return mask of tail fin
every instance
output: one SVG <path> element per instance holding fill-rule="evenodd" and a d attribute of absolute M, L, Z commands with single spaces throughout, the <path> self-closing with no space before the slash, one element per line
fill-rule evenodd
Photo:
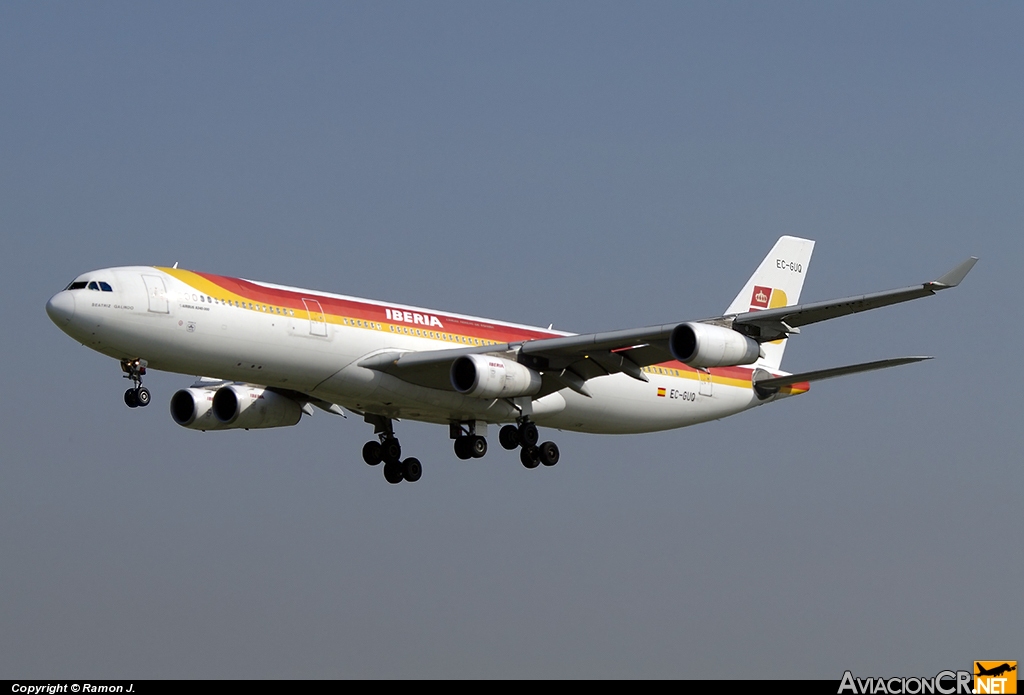
<path fill-rule="evenodd" d="M 798 303 L 814 246 L 814 240 L 782 235 L 726 311 L 726 315 L 794 305 Z M 771 369 L 779 369 L 786 345 L 786 338 L 762 344 L 764 355 L 756 364 Z"/>

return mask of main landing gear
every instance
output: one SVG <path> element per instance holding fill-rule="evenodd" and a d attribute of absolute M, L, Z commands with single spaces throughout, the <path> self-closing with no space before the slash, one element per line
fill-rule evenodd
<path fill-rule="evenodd" d="M 419 460 L 413 457 L 402 459 L 402 448 L 394 433 L 393 422 L 390 418 L 367 414 L 363 419 L 374 426 L 377 440 L 372 440 L 363 445 L 362 456 L 367 465 L 376 466 L 383 463 L 383 476 L 388 483 L 395 484 L 405 481 L 417 482 L 422 474 L 422 466 Z M 524 415 L 516 424 L 503 426 L 499 432 L 499 441 L 504 450 L 520 449 L 520 460 L 526 468 L 533 469 L 540 465 L 553 466 L 559 462 L 559 451 L 557 445 L 550 441 L 538 444 L 539 432 L 535 424 Z M 488 451 L 485 423 L 469 422 L 451 422 L 450 434 L 454 442 L 455 454 L 461 459 L 482 458 Z"/>
<path fill-rule="evenodd" d="M 507 425 L 498 431 L 498 440 L 502 447 L 509 450 L 519 448 L 519 461 L 527 468 L 536 468 L 542 464 L 546 466 L 553 466 L 558 463 L 558 445 L 551 440 L 539 445 L 540 433 L 535 424 L 530 422 L 528 418 L 522 417 L 517 425 Z M 457 437 L 455 441 L 455 454 L 461 459 L 480 458 L 487 450 L 487 441 L 473 433 Z M 458 426 L 461 431 L 462 426 L 453 425 L 453 430 Z"/>
<path fill-rule="evenodd" d="M 375 426 L 375 432 L 378 436 L 378 441 L 371 440 L 363 446 L 362 455 L 365 462 L 373 467 L 384 462 L 383 472 L 384 478 L 388 483 L 395 484 L 405 481 L 412 482 L 418 481 L 422 474 L 422 466 L 419 460 L 411 457 L 401 461 L 402 447 L 394 434 L 392 420 L 380 416 L 366 415 L 365 420 Z"/>
<path fill-rule="evenodd" d="M 467 424 L 455 423 L 450 424 L 450 436 L 454 441 L 454 450 L 457 457 L 462 460 L 467 460 L 471 458 L 481 458 L 487 453 L 488 447 L 485 436 L 477 434 L 475 421 Z"/>
<path fill-rule="evenodd" d="M 124 402 L 130 408 L 143 407 L 148 406 L 151 400 L 151 395 L 148 389 L 142 386 L 142 376 L 146 374 L 147 361 L 136 358 L 131 360 L 121 359 L 121 369 L 125 372 L 124 378 L 131 379 L 134 386 L 124 392 Z"/>

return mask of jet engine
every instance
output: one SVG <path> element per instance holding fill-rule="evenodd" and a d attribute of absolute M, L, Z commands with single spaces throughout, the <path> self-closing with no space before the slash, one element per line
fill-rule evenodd
<path fill-rule="evenodd" d="M 263 387 L 243 384 L 231 384 L 218 389 L 212 397 L 212 411 L 216 419 L 226 428 L 239 428 L 250 429 L 292 426 L 298 423 L 302 414 L 302 408 L 298 403 Z"/>
<path fill-rule="evenodd" d="M 761 350 L 759 345 L 756 341 L 729 328 L 701 323 L 684 323 L 675 327 L 670 336 L 669 343 L 670 351 L 677 360 L 694 367 L 714 367 L 752 364 L 759 358 Z"/>
<path fill-rule="evenodd" d="M 456 391 L 468 396 L 482 398 L 508 398 L 533 395 L 540 391 L 542 380 L 540 374 L 517 362 L 486 355 L 463 355 L 453 362 L 450 372 L 451 383 Z"/>
<path fill-rule="evenodd" d="M 177 424 L 190 429 L 199 430 L 249 429 L 290 426 L 298 423 L 302 412 L 301 406 L 294 401 L 262 387 L 239 384 L 231 384 L 215 390 L 208 388 L 188 388 L 177 391 L 171 398 L 170 407 L 172 418 Z"/>
<path fill-rule="evenodd" d="M 177 391 L 172 397 L 170 403 L 170 410 L 173 420 L 178 424 L 187 428 L 199 430 L 218 430 L 226 427 L 216 419 L 212 410 L 212 404 L 214 393 L 211 389 L 195 388 L 188 388 Z"/>

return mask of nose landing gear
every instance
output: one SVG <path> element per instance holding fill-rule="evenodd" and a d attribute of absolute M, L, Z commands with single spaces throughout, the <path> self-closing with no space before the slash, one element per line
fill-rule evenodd
<path fill-rule="evenodd" d="M 146 372 L 147 362 L 137 358 L 132 360 L 124 359 L 120 362 L 124 377 L 131 380 L 134 386 L 124 392 L 124 402 L 129 408 L 142 407 L 148 406 L 151 400 L 151 395 L 148 389 L 142 386 L 142 377 Z"/>

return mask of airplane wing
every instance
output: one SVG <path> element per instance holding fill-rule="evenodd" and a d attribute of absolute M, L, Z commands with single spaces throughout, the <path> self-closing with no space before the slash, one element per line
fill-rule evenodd
<path fill-rule="evenodd" d="M 541 373 L 544 379 L 543 394 L 567 387 L 589 397 L 585 381 L 604 375 L 622 373 L 642 381 L 648 381 L 642 367 L 677 359 L 670 348 L 670 337 L 682 322 L 640 328 L 539 339 L 523 342 L 419 352 L 385 352 L 370 356 L 359 362 L 360 366 L 384 372 L 418 385 L 447 390 L 454 390 L 450 380 L 451 365 L 458 357 L 471 354 L 499 355 L 518 362 Z M 940 290 L 957 286 L 978 260 L 972 256 L 936 280 L 905 288 L 827 301 L 708 318 L 696 322 L 731 328 L 759 342 L 773 341 L 799 331 L 800 326 L 928 296 Z M 817 379 L 897 365 L 884 361 L 837 369 L 850 371 L 826 370 L 803 375 L 799 381 L 808 381 L 810 375 Z M 900 358 L 914 362 L 920 358 Z"/>
<path fill-rule="evenodd" d="M 936 280 L 909 287 L 821 302 L 776 308 L 739 314 L 732 317 L 732 327 L 760 341 L 777 339 L 791 333 L 799 333 L 799 327 L 845 315 L 866 311 L 931 295 L 940 290 L 957 286 L 978 261 L 977 257 L 970 257 L 953 269 Z"/>
<path fill-rule="evenodd" d="M 488 354 L 506 357 L 542 373 L 545 383 L 542 394 L 568 387 L 589 396 L 584 384 L 586 380 L 599 376 L 621 372 L 642 381 L 648 381 L 641 367 L 675 359 L 669 348 L 669 338 L 677 323 L 651 327 L 535 340 L 523 342 L 419 352 L 382 352 L 359 361 L 360 366 L 384 372 L 415 384 L 431 388 L 454 390 L 450 381 L 451 364 L 460 356 L 474 354 Z"/>
<path fill-rule="evenodd" d="M 559 370 L 565 385 L 583 393 L 580 388 L 588 378 L 619 372 L 647 381 L 639 368 L 676 359 L 668 345 L 673 332 L 680 324 L 675 323 L 638 329 L 536 340 L 521 344 L 519 361 L 539 371 Z M 978 261 L 977 257 L 970 257 L 936 280 L 905 288 L 814 303 L 754 311 L 705 319 L 697 322 L 729 327 L 760 342 L 776 340 L 798 332 L 801 326 L 932 295 L 937 291 L 957 286 Z M 870 368 L 884 368 L 895 363 Z"/>

